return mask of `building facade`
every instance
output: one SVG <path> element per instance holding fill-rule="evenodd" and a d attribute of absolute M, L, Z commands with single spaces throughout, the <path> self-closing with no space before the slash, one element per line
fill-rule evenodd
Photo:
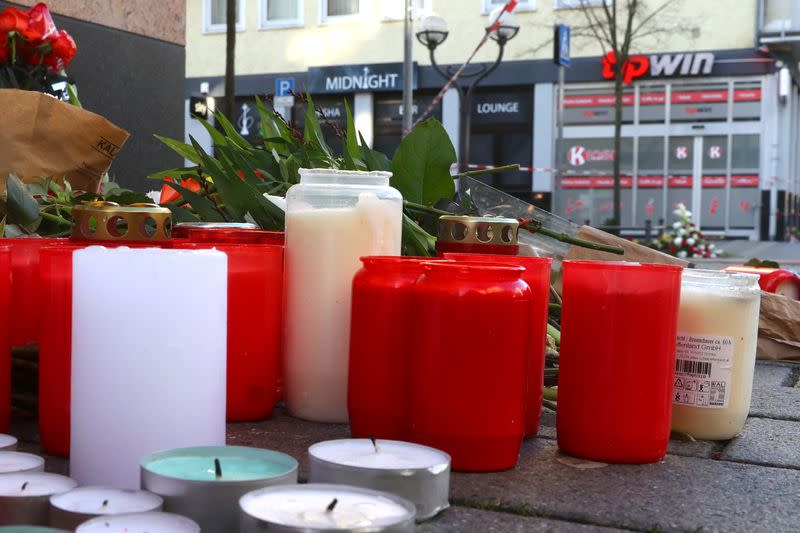
<path fill-rule="evenodd" d="M 557 21 L 582 26 L 585 17 L 572 0 L 530 0 L 519 2 L 515 15 L 521 31 L 504 49 L 504 62 L 478 86 L 471 107 L 470 160 L 461 162 L 475 167 L 519 163 L 522 170 L 493 175 L 489 180 L 496 187 L 577 222 L 602 225 L 613 216 L 613 161 L 619 156 L 622 170 L 621 225 L 630 234 L 671 223 L 673 207 L 681 201 L 689 207 L 701 229 L 713 235 L 742 238 L 783 239 L 797 223 L 798 195 L 800 191 L 798 57 L 791 43 L 800 27 L 800 1 L 717 0 L 706 2 L 680 1 L 652 23 L 654 28 L 682 27 L 682 31 L 657 32 L 636 41 L 635 67 L 623 98 L 622 149 L 614 153 L 614 86 L 604 77 L 603 52 L 593 39 L 573 37 L 572 64 L 566 73 L 563 106 L 563 144 L 557 147 L 558 71 L 553 63 L 550 26 Z M 279 92 L 286 85 L 310 92 L 332 122 L 344 120 L 344 100 L 353 109 L 357 126 L 369 144 L 391 156 L 401 139 L 403 33 L 402 0 L 239 0 L 237 44 L 237 126 L 246 134 L 257 137 L 258 127 L 253 95 Z M 188 111 L 190 99 L 206 88 L 210 97 L 222 97 L 224 66 L 224 0 L 189 0 L 187 8 L 186 131 L 208 145 L 210 141 Z M 488 14 L 501 0 L 414 0 L 420 13 L 435 13 L 447 20 L 450 34 L 434 53 L 438 65 L 459 67 L 482 37 Z M 426 109 L 445 82 L 432 66 L 428 49 L 414 43 L 414 115 Z M 461 116 L 458 90 L 450 90 L 433 110 L 458 148 Z M 474 62 L 488 64 L 495 59 L 499 48 L 491 41 L 478 54 Z M 302 106 L 281 110 L 297 122 L 302 122 Z"/>

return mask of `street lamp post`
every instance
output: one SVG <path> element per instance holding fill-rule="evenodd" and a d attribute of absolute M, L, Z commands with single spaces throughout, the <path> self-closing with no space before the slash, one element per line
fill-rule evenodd
<path fill-rule="evenodd" d="M 459 150 L 460 170 L 465 171 L 470 160 L 470 139 L 472 108 L 472 101 L 475 89 L 479 83 L 493 72 L 499 65 L 503 58 L 505 44 L 517 35 L 519 28 L 515 21 L 513 14 L 504 11 L 502 7 L 498 7 L 489 15 L 486 29 L 487 33 L 499 17 L 501 22 L 500 26 L 490 34 L 490 38 L 498 44 L 498 52 L 495 61 L 490 65 L 484 64 L 478 65 L 469 72 L 463 72 L 460 76 L 465 82 L 456 81 L 454 85 L 459 92 L 460 100 Z M 442 18 L 437 16 L 429 16 L 422 21 L 420 29 L 416 35 L 419 42 L 428 48 L 430 57 L 431 65 L 435 71 L 447 81 L 456 73 L 458 67 L 448 66 L 443 68 L 436 62 L 435 51 L 446 39 L 449 34 L 446 21 Z"/>

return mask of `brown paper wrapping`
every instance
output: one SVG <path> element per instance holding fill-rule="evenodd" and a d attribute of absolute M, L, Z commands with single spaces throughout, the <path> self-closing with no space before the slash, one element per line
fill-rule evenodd
<path fill-rule="evenodd" d="M 687 267 L 689 263 L 683 260 L 608 233 L 590 226 L 583 226 L 578 230 L 577 238 L 603 244 L 622 246 L 625 252 L 622 256 L 572 245 L 564 258 L 570 260 L 624 261 L 646 263 L 666 264 Z"/>
<path fill-rule="evenodd" d="M 759 324 L 759 335 L 757 353 L 757 357 L 761 359 L 786 360 L 800 360 L 800 302 L 786 297 L 762 291 L 761 296 L 761 304 Z"/>
<path fill-rule="evenodd" d="M 103 176 L 108 170 L 114 158 L 130 135 L 103 117 L 39 92 L 8 89 L 0 89 L 0 107 L 3 111 L 3 126 L 0 130 L 0 176 L 6 176 L 15 171 L 23 181 L 30 182 L 41 176 L 52 177 L 58 180 L 68 179 L 74 189 L 96 192 Z"/>

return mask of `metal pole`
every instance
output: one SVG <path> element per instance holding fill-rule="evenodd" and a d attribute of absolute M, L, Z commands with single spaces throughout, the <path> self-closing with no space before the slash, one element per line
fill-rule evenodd
<path fill-rule="evenodd" d="M 412 4 L 411 0 L 405 0 L 404 33 L 404 56 L 403 79 L 403 104 L 402 127 L 404 136 L 410 131 L 413 123 L 413 87 L 412 28 Z"/>
<path fill-rule="evenodd" d="M 565 67 L 559 64 L 558 71 L 558 81 L 557 96 L 558 100 L 557 107 L 557 128 L 556 151 L 556 161 L 554 166 L 556 170 L 554 177 L 553 189 L 553 204 L 550 209 L 554 211 L 557 205 L 557 195 L 559 191 L 560 179 L 562 176 L 562 166 L 565 161 L 564 147 L 565 145 L 563 136 L 564 122 L 564 105 Z"/>

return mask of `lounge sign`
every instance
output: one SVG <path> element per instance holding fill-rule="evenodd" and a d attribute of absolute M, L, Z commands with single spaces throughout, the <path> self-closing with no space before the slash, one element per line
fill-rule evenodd
<path fill-rule="evenodd" d="M 694 76 L 711 74 L 715 59 L 714 54 L 709 52 L 700 52 L 696 53 L 657 54 L 649 55 L 631 55 L 622 66 L 623 83 L 629 84 L 634 80 L 648 75 L 652 78 L 679 76 Z M 618 58 L 614 52 L 610 51 L 601 59 L 602 69 L 602 78 L 607 79 L 614 79 L 617 62 Z"/>
<path fill-rule="evenodd" d="M 402 63 L 386 63 L 384 64 L 358 65 L 349 65 L 329 67 L 311 67 L 308 72 L 308 83 L 307 88 L 312 94 L 329 93 L 345 93 L 402 91 L 403 85 L 403 68 Z M 416 62 L 413 67 L 416 69 Z"/>

